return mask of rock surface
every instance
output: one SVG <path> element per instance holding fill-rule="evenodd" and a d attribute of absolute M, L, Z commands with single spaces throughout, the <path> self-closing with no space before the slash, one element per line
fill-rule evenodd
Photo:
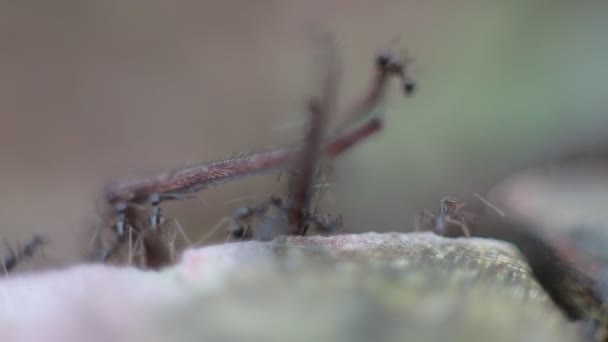
<path fill-rule="evenodd" d="M 343 341 L 577 341 L 577 330 L 566 321 L 531 276 L 528 266 L 511 245 L 488 239 L 446 239 L 427 233 L 368 233 L 327 237 L 282 237 L 270 242 L 244 242 L 189 250 L 184 255 L 180 264 L 158 273 L 103 266 L 80 266 L 67 270 L 15 277 L 0 282 L 0 340 L 47 340 L 182 341 L 308 341 L 312 340 Z"/>

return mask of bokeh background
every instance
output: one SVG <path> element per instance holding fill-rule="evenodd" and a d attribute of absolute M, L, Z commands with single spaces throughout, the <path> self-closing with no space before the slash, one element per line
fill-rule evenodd
<path fill-rule="evenodd" d="M 386 131 L 336 161 L 330 194 L 324 199 L 323 209 L 344 216 L 345 228 L 351 231 L 411 230 L 414 213 L 423 208 L 435 208 L 441 196 L 485 192 L 489 186 L 557 145 L 608 130 L 608 43 L 608 2 L 550 0 L 488 1 L 459 0 L 411 1 L 314 0 L 250 1 L 35 0 L 5 1 L 0 3 L 0 237 L 11 242 L 26 241 L 33 232 L 44 232 L 53 242 L 45 251 L 47 265 L 62 265 L 80 259 L 101 211 L 100 189 L 106 182 L 144 175 L 196 161 L 214 160 L 237 153 L 290 143 L 302 137 L 305 102 L 316 91 L 320 78 L 318 43 L 314 44 L 314 32 L 329 31 L 338 41 L 343 60 L 342 106 L 358 96 L 367 85 L 374 54 L 395 40 L 415 59 L 414 69 L 420 91 L 412 99 L 402 98 L 396 86 L 385 100 Z M 167 216 L 176 217 L 194 240 L 237 207 L 255 203 L 261 199 L 224 203 L 241 197 L 283 192 L 274 175 L 248 179 L 200 193 L 199 198 L 165 205 Z"/>

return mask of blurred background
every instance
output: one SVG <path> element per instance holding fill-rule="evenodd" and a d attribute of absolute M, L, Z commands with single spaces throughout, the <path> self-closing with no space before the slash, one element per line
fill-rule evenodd
<path fill-rule="evenodd" d="M 38 0 L 0 1 L 0 237 L 10 242 L 26 241 L 34 231 L 47 234 L 53 243 L 45 250 L 47 264 L 60 265 L 78 260 L 84 252 L 102 208 L 101 187 L 109 181 L 134 178 L 197 161 L 210 161 L 238 153 L 290 143 L 300 138 L 305 126 L 305 103 L 319 84 L 318 46 L 312 38 L 315 31 L 328 31 L 337 39 L 344 63 L 340 105 L 345 106 L 367 87 L 375 53 L 395 41 L 415 59 L 413 68 L 420 87 L 413 98 L 404 98 L 396 85 L 385 100 L 386 130 L 335 161 L 332 186 L 321 208 L 344 217 L 345 230 L 354 231 L 412 230 L 414 213 L 423 208 L 435 209 L 441 196 L 486 192 L 491 185 L 561 143 L 599 134 L 608 126 L 606 86 L 608 79 L 608 1 L 476 1 L 472 0 L 398 1 L 313 0 L 247 1 Z M 255 177 L 199 193 L 198 198 L 164 205 L 166 216 L 176 218 L 194 240 L 239 206 L 258 203 L 260 198 L 224 203 L 238 198 L 284 192 L 275 174 Z M 217 232 L 216 239 L 223 240 L 224 232 Z"/>

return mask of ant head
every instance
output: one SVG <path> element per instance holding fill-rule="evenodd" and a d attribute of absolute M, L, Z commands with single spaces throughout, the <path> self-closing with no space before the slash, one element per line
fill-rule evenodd
<path fill-rule="evenodd" d="M 152 206 L 157 206 L 160 204 L 161 200 L 160 195 L 156 193 L 155 193 L 151 195 L 150 196 L 148 200 L 149 202 Z"/>
<path fill-rule="evenodd" d="M 282 208 L 284 206 L 282 198 L 274 195 L 273 194 L 270 198 L 270 203 L 276 207 L 278 208 Z"/>
<path fill-rule="evenodd" d="M 35 233 L 30 243 L 33 245 L 41 245 L 45 244 L 49 242 L 49 240 L 47 237 L 47 236 L 37 233 Z"/>
<path fill-rule="evenodd" d="M 123 187 L 118 183 L 110 183 L 105 186 L 104 190 L 104 194 L 107 202 L 111 204 L 114 204 L 118 202 L 130 201 L 135 198 L 135 193 Z"/>
<path fill-rule="evenodd" d="M 401 78 L 402 85 L 404 93 L 408 96 L 412 96 L 416 88 L 416 82 L 407 70 L 407 66 L 412 62 L 409 58 L 400 59 L 390 52 L 385 52 L 380 54 L 376 58 L 376 64 L 380 71 L 386 75 L 395 75 Z"/>
<path fill-rule="evenodd" d="M 417 84 L 415 80 L 408 75 L 403 76 L 403 85 L 404 93 L 408 96 L 412 96 L 415 91 L 417 87 Z"/>
<path fill-rule="evenodd" d="M 384 72 L 388 74 L 393 74 L 401 76 L 404 72 L 404 63 L 399 59 L 395 57 L 393 53 L 387 52 L 379 54 L 376 58 L 376 64 L 379 69 Z"/>
<path fill-rule="evenodd" d="M 464 206 L 464 202 L 452 197 L 444 197 L 440 202 L 440 213 L 443 214 L 453 214 L 459 210 Z"/>
<path fill-rule="evenodd" d="M 119 203 L 115 203 L 113 207 L 115 212 L 118 214 L 125 214 L 128 208 L 128 206 L 126 202 L 117 202 Z"/>
<path fill-rule="evenodd" d="M 241 225 L 236 225 L 230 229 L 229 232 L 229 236 L 230 236 L 236 239 L 242 239 L 246 236 L 248 231 L 249 231 L 248 227 Z"/>
<path fill-rule="evenodd" d="M 384 52 L 386 53 L 381 53 L 377 55 L 376 60 L 377 67 L 383 70 L 387 69 L 389 65 L 394 59 L 392 55 L 393 54 L 388 53 Z"/>

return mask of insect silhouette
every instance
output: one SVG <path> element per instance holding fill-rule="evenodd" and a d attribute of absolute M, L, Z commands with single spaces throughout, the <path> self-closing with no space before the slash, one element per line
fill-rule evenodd
<path fill-rule="evenodd" d="M 2 259 L 2 269 L 5 275 L 11 272 L 22 262 L 28 259 L 33 257 L 36 252 L 44 245 L 48 242 L 47 238 L 39 234 L 35 234 L 27 243 L 14 249 L 5 241 L 5 246 L 8 252 Z"/>
<path fill-rule="evenodd" d="M 471 234 L 470 227 L 474 218 L 471 214 L 463 210 L 466 206 L 465 202 L 459 200 L 451 197 L 445 197 L 440 201 L 440 205 L 438 210 L 435 214 L 427 210 L 420 211 L 415 218 L 415 231 L 430 230 L 439 235 L 451 237 L 465 236 L 470 238 Z"/>
<path fill-rule="evenodd" d="M 506 216 L 502 211 L 479 194 L 475 193 L 472 198 L 462 200 L 455 197 L 445 197 L 440 200 L 440 204 L 438 210 L 434 213 L 427 210 L 423 210 L 417 213 L 415 217 L 414 226 L 416 231 L 432 231 L 439 235 L 449 237 L 469 237 L 473 236 L 476 227 L 481 219 L 489 210 L 500 216 Z"/>

